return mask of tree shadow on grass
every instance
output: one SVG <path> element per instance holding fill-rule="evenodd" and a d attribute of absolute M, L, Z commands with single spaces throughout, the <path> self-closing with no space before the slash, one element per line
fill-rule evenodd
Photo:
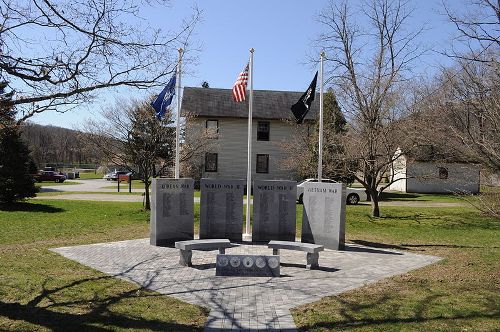
<path fill-rule="evenodd" d="M 49 192 L 63 192 L 63 190 L 57 188 L 53 188 L 41 187 L 40 189 L 40 193 Z"/>
<path fill-rule="evenodd" d="M 489 319 L 496 320 L 500 317 L 500 312 L 496 304 L 496 299 L 492 298 L 486 298 L 487 303 L 485 308 L 479 309 L 475 308 L 466 313 L 464 310 L 451 311 L 451 313 L 444 315 L 437 313 L 431 313 L 433 305 L 440 306 L 441 295 L 431 294 L 418 301 L 412 308 L 404 308 L 401 304 L 397 294 L 385 294 L 379 298 L 373 299 L 367 302 L 360 303 L 358 299 L 352 300 L 347 300 L 340 297 L 332 297 L 328 300 L 330 308 L 332 301 L 338 304 L 336 312 L 337 315 L 320 315 L 316 317 L 337 317 L 329 320 L 311 322 L 305 325 L 299 326 L 300 330 L 306 331 L 323 329 L 330 330 L 341 330 L 354 328 L 377 329 L 383 328 L 388 329 L 392 328 L 389 324 L 394 324 L 400 329 L 412 329 L 411 326 L 406 326 L 401 324 L 420 324 L 436 321 L 440 327 L 448 321 L 453 325 L 451 327 L 460 325 L 459 320 Z M 302 317 L 302 321 L 306 320 L 315 316 L 306 313 L 312 309 L 307 308 L 304 310 L 299 310 L 299 315 L 304 311 L 308 317 Z M 311 310 L 318 312 L 322 311 L 323 303 L 320 308 Z M 398 312 L 405 313 L 403 317 L 398 317 Z M 427 328 L 421 327 L 424 331 Z"/>
<path fill-rule="evenodd" d="M 421 197 L 419 196 L 421 195 L 404 193 L 399 193 L 385 192 L 385 191 L 381 193 L 381 200 L 385 200 L 404 199 L 413 199 Z"/>
<path fill-rule="evenodd" d="M 36 203 L 30 202 L 16 202 L 9 204 L 0 204 L 0 211 L 19 212 L 32 212 L 53 213 L 57 213 L 64 212 L 64 209 L 45 204 Z"/>
<path fill-rule="evenodd" d="M 372 242 L 356 240 L 354 241 L 350 241 L 352 242 L 360 245 L 367 246 L 367 247 L 362 247 L 352 246 L 346 245 L 344 250 L 347 251 L 356 252 L 371 253 L 376 254 L 397 255 L 402 255 L 402 254 L 398 252 L 394 252 L 383 250 L 374 249 L 374 248 L 395 249 L 399 249 L 397 248 L 392 247 L 376 246 L 371 244 L 377 244 Z M 373 248 L 366 248 L 368 247 L 372 247 Z"/>
<path fill-rule="evenodd" d="M 122 313 L 113 310 L 113 306 L 124 300 L 131 299 L 160 297 L 164 295 L 147 291 L 142 287 L 135 287 L 130 290 L 107 296 L 95 293 L 92 299 L 72 299 L 68 301 L 58 300 L 59 294 L 67 291 L 72 292 L 71 288 L 79 286 L 89 282 L 96 282 L 114 278 L 112 275 L 99 277 L 80 279 L 52 289 L 46 287 L 47 279 L 42 287 L 42 291 L 26 304 L 0 301 L 0 315 L 13 320 L 23 321 L 43 327 L 53 331 L 106 331 L 118 329 L 165 331 L 184 331 L 203 330 L 197 327 L 152 318 L 148 319 L 128 313 Z M 78 308 L 80 305 L 86 309 L 68 312 L 67 308 Z"/>
<path fill-rule="evenodd" d="M 459 249 L 481 249 L 500 248 L 496 246 L 493 247 L 491 246 L 469 246 L 465 245 L 443 244 L 437 244 L 433 243 L 427 244 L 413 244 L 403 243 L 398 245 L 394 244 L 388 244 L 373 242 L 362 240 L 351 240 L 353 243 L 365 246 L 384 249 L 406 250 L 419 251 L 423 251 L 426 249 L 417 249 L 415 248 L 437 247 Z"/>
<path fill-rule="evenodd" d="M 433 193 L 429 198 L 429 194 L 404 193 L 398 192 L 387 192 L 383 191 L 381 195 L 381 201 L 400 201 L 413 200 L 417 199 L 421 202 L 433 201 L 437 197 L 450 198 L 448 197 L 454 196 L 453 193 Z"/>

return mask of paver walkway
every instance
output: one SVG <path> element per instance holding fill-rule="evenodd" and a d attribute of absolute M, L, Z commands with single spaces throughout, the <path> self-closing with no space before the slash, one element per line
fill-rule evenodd
<path fill-rule="evenodd" d="M 178 266 L 179 254 L 178 249 L 151 246 L 148 239 L 134 240 L 51 249 L 59 254 L 103 272 L 138 284 L 148 289 L 191 303 L 211 308 L 205 331 L 235 330 L 266 331 L 295 331 L 295 325 L 289 309 L 293 307 L 318 300 L 326 296 L 338 294 L 385 278 L 419 268 L 438 261 L 438 257 L 409 253 L 403 253 L 354 245 L 349 245 L 346 251 L 336 251 L 326 250 L 320 253 L 320 270 L 306 270 L 304 266 L 306 258 L 304 252 L 281 250 L 281 278 L 255 277 L 215 277 L 215 259 L 217 251 L 193 251 L 192 268 Z M 231 254 L 272 254 L 272 250 L 260 245 L 243 244 L 225 251 Z"/>

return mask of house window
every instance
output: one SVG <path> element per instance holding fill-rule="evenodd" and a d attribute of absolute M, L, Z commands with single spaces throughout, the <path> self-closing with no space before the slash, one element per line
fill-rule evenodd
<path fill-rule="evenodd" d="M 257 130 L 257 140 L 260 141 L 269 141 L 270 125 L 270 123 L 268 122 L 259 121 L 258 123 Z"/>
<path fill-rule="evenodd" d="M 205 172 L 217 172 L 218 160 L 218 154 L 216 153 L 206 153 L 205 156 Z"/>
<path fill-rule="evenodd" d="M 267 154 L 257 154 L 256 165 L 256 172 L 259 173 L 269 173 L 269 155 Z"/>
<path fill-rule="evenodd" d="M 218 124 L 218 120 L 207 120 L 206 123 L 206 133 L 210 136 L 208 137 L 217 139 L 218 137 L 218 130 L 219 128 Z"/>
<path fill-rule="evenodd" d="M 446 168 L 442 167 L 438 167 L 439 177 L 439 179 L 448 179 L 448 170 Z"/>

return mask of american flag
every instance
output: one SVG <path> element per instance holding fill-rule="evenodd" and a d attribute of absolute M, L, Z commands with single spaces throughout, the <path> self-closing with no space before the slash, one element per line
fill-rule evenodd
<path fill-rule="evenodd" d="M 233 87 L 232 93 L 233 95 L 233 100 L 237 102 L 241 102 L 245 100 L 246 94 L 246 87 L 248 79 L 249 64 L 247 64 L 244 70 L 239 74 L 238 78 Z"/>

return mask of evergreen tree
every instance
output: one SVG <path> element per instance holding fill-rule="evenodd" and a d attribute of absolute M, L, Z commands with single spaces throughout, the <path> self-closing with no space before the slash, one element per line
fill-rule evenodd
<path fill-rule="evenodd" d="M 12 124 L 14 119 L 15 115 L 14 111 L 11 105 L 11 100 L 13 95 L 13 91 L 9 92 L 5 90 L 9 83 L 1 79 L 0 84 L 0 129 Z"/>
<path fill-rule="evenodd" d="M 19 129 L 14 124 L 15 113 L 12 108 L 10 101 L 12 97 L 12 92 L 6 94 L 5 90 L 7 83 L 2 81 L 0 84 L 0 203 L 10 203 L 22 199 L 35 196 L 37 189 L 34 184 L 32 173 L 35 164 L 29 154 L 29 150 L 26 144 L 22 141 Z"/>
<path fill-rule="evenodd" d="M 151 183 L 151 177 L 157 177 L 163 173 L 168 167 L 173 165 L 175 138 L 175 127 L 172 127 L 172 110 L 168 108 L 166 113 L 161 120 L 157 119 L 155 113 L 152 109 L 149 101 L 137 104 L 128 111 L 128 116 L 131 123 L 131 129 L 125 147 L 125 154 L 129 164 L 134 165 L 138 172 L 145 186 L 145 208 L 149 210 L 150 206 L 149 187 Z"/>

